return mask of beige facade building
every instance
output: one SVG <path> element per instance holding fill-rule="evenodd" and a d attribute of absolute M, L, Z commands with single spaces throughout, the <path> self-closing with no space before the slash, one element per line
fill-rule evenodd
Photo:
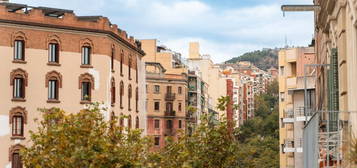
<path fill-rule="evenodd" d="M 306 73 L 307 84 L 306 86 L 306 98 L 305 96 L 305 88 L 304 65 L 313 64 L 315 60 L 314 49 L 313 47 L 306 48 L 292 48 L 284 49 L 279 52 L 279 109 L 280 127 L 279 131 L 280 135 L 280 168 L 304 168 L 303 151 L 303 132 L 305 123 L 311 116 L 310 109 L 315 106 L 315 77 L 311 75 L 314 72 L 309 69 Z M 307 107 L 305 107 L 305 97 L 307 103 Z"/>
<path fill-rule="evenodd" d="M 111 115 L 126 115 L 130 117 L 122 123 L 129 127 L 146 129 L 145 94 L 145 71 L 142 60 L 144 53 L 141 49 L 140 43 L 135 41 L 133 37 L 128 37 L 125 31 L 121 30 L 104 17 L 84 16 L 77 16 L 70 10 L 47 8 L 8 3 L 0 3 L 0 74 L 2 81 L 0 85 L 1 94 L 0 99 L 0 147 L 2 151 L 0 155 L 0 167 L 9 167 L 18 168 L 22 167 L 19 157 L 19 149 L 29 144 L 29 131 L 37 128 L 34 119 L 41 118 L 41 113 L 36 109 L 57 107 L 69 112 L 76 112 L 84 108 L 86 104 L 93 102 L 103 102 L 108 111 L 102 113 L 109 120 Z"/>
<path fill-rule="evenodd" d="M 328 148 L 322 145 L 319 146 L 319 151 L 324 151 L 319 156 L 318 164 L 322 167 L 332 166 L 351 167 L 357 167 L 348 161 L 348 153 L 351 148 L 351 138 L 357 134 L 357 89 L 355 86 L 357 81 L 357 15 L 356 0 L 315 0 L 313 3 L 321 8 L 315 12 L 315 29 L 316 51 L 316 64 L 325 64 L 325 66 L 316 66 L 317 76 L 316 92 L 317 94 L 316 108 L 324 118 L 319 124 L 319 141 L 327 138 L 320 135 L 326 134 L 335 135 L 335 139 L 331 136 L 330 140 L 334 140 L 339 142 Z M 326 122 L 331 123 L 327 126 Z M 310 151 L 315 153 L 318 151 Z"/>
<path fill-rule="evenodd" d="M 188 67 L 189 67 L 191 71 L 195 71 L 199 72 L 201 78 L 208 86 L 208 108 L 211 112 L 212 111 L 218 112 L 219 116 L 226 115 L 226 111 L 220 111 L 216 108 L 218 103 L 218 99 L 222 96 L 226 96 L 227 94 L 227 85 L 226 78 L 222 73 L 223 70 L 217 65 L 214 64 L 209 55 L 204 55 L 200 54 L 199 47 L 199 43 L 197 42 L 192 42 L 189 46 L 189 57 L 187 61 Z"/>

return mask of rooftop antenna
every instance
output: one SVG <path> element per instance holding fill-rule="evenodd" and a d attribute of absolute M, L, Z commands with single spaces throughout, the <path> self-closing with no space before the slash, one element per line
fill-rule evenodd
<path fill-rule="evenodd" d="M 285 35 L 285 48 L 289 48 L 288 47 L 287 35 Z"/>

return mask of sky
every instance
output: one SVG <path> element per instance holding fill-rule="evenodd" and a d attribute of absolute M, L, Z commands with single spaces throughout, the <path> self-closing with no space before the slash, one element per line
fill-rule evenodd
<path fill-rule="evenodd" d="M 35 6 L 41 6 L 74 10 L 77 16 L 81 16 L 86 15 L 95 16 L 99 15 L 108 17 L 112 23 L 117 24 L 119 28 L 126 31 L 129 35 L 133 36 L 137 39 L 157 39 L 159 43 L 166 46 L 174 51 L 180 52 L 186 58 L 188 54 L 188 46 L 190 41 L 199 41 L 202 54 L 209 54 L 214 62 L 219 63 L 223 62 L 233 57 L 239 56 L 246 52 L 268 48 L 283 47 L 286 43 L 291 46 L 306 46 L 310 44 L 313 36 L 313 12 L 286 13 L 284 17 L 280 7 L 284 4 L 312 4 L 312 0 L 10 0 L 10 2 L 19 3 Z"/>

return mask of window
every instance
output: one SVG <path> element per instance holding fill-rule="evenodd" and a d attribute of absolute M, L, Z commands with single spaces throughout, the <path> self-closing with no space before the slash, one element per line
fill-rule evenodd
<path fill-rule="evenodd" d="M 122 80 L 120 83 L 120 101 L 119 99 L 120 103 L 120 108 L 123 109 L 123 102 L 124 88 L 124 84 Z"/>
<path fill-rule="evenodd" d="M 129 58 L 128 67 L 128 77 L 130 81 L 131 79 L 131 73 L 132 61 L 132 57 L 130 54 Z"/>
<path fill-rule="evenodd" d="M 10 118 L 10 124 L 12 124 L 12 134 L 13 138 L 20 138 L 24 136 L 24 124 L 26 124 L 27 116 L 27 111 L 24 109 L 26 108 L 19 107 L 15 107 L 10 110 L 9 120 Z"/>
<path fill-rule="evenodd" d="M 90 101 L 91 99 L 91 92 L 90 87 L 91 89 L 91 83 L 89 82 L 82 82 L 82 95 L 81 93 L 82 97 L 82 101 Z"/>
<path fill-rule="evenodd" d="M 149 93 L 148 87 L 147 83 L 145 87 L 146 89 L 146 93 Z"/>
<path fill-rule="evenodd" d="M 125 76 L 123 74 L 123 66 L 124 56 L 124 52 L 122 49 L 120 56 L 120 72 L 121 76 Z"/>
<path fill-rule="evenodd" d="M 138 108 L 139 98 L 139 93 L 138 88 L 136 88 L 135 99 L 135 104 L 136 112 L 140 111 L 139 110 Z"/>
<path fill-rule="evenodd" d="M 24 125 L 24 122 L 23 117 L 19 115 L 16 115 L 12 117 L 12 136 L 18 137 L 20 136 L 21 138 L 24 134 L 23 135 L 24 131 L 23 129 Z"/>
<path fill-rule="evenodd" d="M 48 89 L 48 102 L 56 102 L 59 98 L 59 88 L 63 87 L 62 86 L 62 75 L 59 73 L 55 71 L 52 71 L 46 74 L 46 86 Z"/>
<path fill-rule="evenodd" d="M 136 117 L 136 121 L 135 128 L 138 129 L 139 129 L 139 117 Z"/>
<path fill-rule="evenodd" d="M 160 127 L 160 120 L 156 119 L 154 121 L 154 127 L 155 129 L 159 129 Z"/>
<path fill-rule="evenodd" d="M 14 60 L 20 60 L 24 61 L 25 59 L 25 41 L 23 40 L 15 40 L 14 45 Z"/>
<path fill-rule="evenodd" d="M 14 79 L 13 84 L 14 82 L 13 89 L 13 98 L 18 99 L 23 99 L 25 98 L 25 94 L 24 79 L 22 78 L 18 78 L 18 77 Z"/>
<path fill-rule="evenodd" d="M 182 109 L 182 103 L 179 103 L 178 105 L 178 109 L 181 113 Z"/>
<path fill-rule="evenodd" d="M 21 159 L 19 150 L 13 153 L 12 154 L 12 161 L 11 159 L 12 164 L 12 168 L 23 168 Z"/>
<path fill-rule="evenodd" d="M 90 57 L 91 55 L 91 47 L 87 46 L 83 46 L 85 47 L 82 47 L 82 65 L 90 65 L 91 63 Z"/>
<path fill-rule="evenodd" d="M 130 112 L 131 110 L 131 104 L 132 92 L 132 88 L 131 84 L 129 84 L 128 89 L 128 108 Z"/>
<path fill-rule="evenodd" d="M 178 94 L 182 94 L 182 87 L 178 87 Z"/>
<path fill-rule="evenodd" d="M 155 146 L 159 146 L 160 144 L 160 136 L 159 138 L 158 136 L 154 138 L 154 144 Z"/>
<path fill-rule="evenodd" d="M 136 69 L 136 83 L 138 83 L 138 62 L 137 61 L 135 65 L 136 65 L 135 71 Z"/>
<path fill-rule="evenodd" d="M 115 84 L 115 80 L 116 79 L 112 78 L 111 83 L 111 102 L 112 106 L 115 104 L 116 100 L 116 91 Z"/>
<path fill-rule="evenodd" d="M 172 86 L 167 86 L 167 93 L 172 93 Z"/>
<path fill-rule="evenodd" d="M 154 109 L 155 111 L 159 111 L 160 109 L 160 102 L 154 102 Z"/>
<path fill-rule="evenodd" d="M 59 45 L 55 43 L 50 43 L 49 46 L 49 55 L 48 62 L 51 63 L 59 63 Z"/>
<path fill-rule="evenodd" d="M 172 129 L 173 128 L 173 124 L 172 120 L 167 120 L 166 123 L 166 128 L 168 129 Z"/>
<path fill-rule="evenodd" d="M 79 79 L 79 83 L 80 83 L 79 87 L 81 90 L 81 103 L 86 103 L 90 102 L 92 97 L 91 90 L 94 89 L 94 79 L 92 75 L 88 73 L 87 73 L 80 75 Z"/>
<path fill-rule="evenodd" d="M 284 102 L 285 100 L 285 96 L 284 92 L 280 92 L 280 98 L 281 102 Z"/>
<path fill-rule="evenodd" d="M 179 128 L 182 128 L 182 120 L 179 120 Z"/>
<path fill-rule="evenodd" d="M 120 114 L 120 118 L 119 122 L 121 123 L 119 123 L 121 127 L 124 127 L 124 117 L 122 113 Z"/>
<path fill-rule="evenodd" d="M 130 114 L 128 117 L 128 127 L 129 129 L 132 128 L 132 119 Z"/>
<path fill-rule="evenodd" d="M 115 50 L 114 45 L 112 46 L 111 59 L 111 69 L 113 73 L 114 70 L 114 64 Z"/>
<path fill-rule="evenodd" d="M 10 73 L 10 83 L 13 87 L 13 97 L 12 101 L 25 101 L 25 87 L 27 86 L 28 76 L 27 72 L 19 68 L 14 70 Z"/>
<path fill-rule="evenodd" d="M 154 93 L 158 94 L 159 92 L 160 94 L 160 86 L 159 85 L 155 85 L 154 88 Z"/>
<path fill-rule="evenodd" d="M 58 81 L 56 80 L 50 80 L 48 83 L 48 99 L 51 100 L 58 100 Z"/>

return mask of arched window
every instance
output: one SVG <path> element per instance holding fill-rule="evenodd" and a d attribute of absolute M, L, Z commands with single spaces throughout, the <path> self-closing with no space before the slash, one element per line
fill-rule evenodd
<path fill-rule="evenodd" d="M 137 86 L 135 93 L 135 104 L 136 112 L 140 111 L 139 110 L 138 108 L 139 98 L 139 93 L 138 88 Z"/>
<path fill-rule="evenodd" d="M 116 91 L 115 84 L 115 80 L 113 77 L 111 80 L 111 105 L 114 106 L 116 101 Z"/>
<path fill-rule="evenodd" d="M 133 56 L 129 55 L 128 68 L 128 76 L 129 80 L 133 79 L 131 77 L 131 73 L 132 61 L 132 57 Z"/>
<path fill-rule="evenodd" d="M 128 129 L 131 129 L 132 127 L 132 119 L 130 114 L 128 117 Z"/>
<path fill-rule="evenodd" d="M 138 129 L 139 129 L 139 117 L 137 115 L 136 120 L 135 128 Z"/>
<path fill-rule="evenodd" d="M 131 104 L 132 92 L 132 88 L 131 84 L 129 84 L 128 89 L 128 108 L 130 112 L 131 110 Z"/>
<path fill-rule="evenodd" d="M 79 78 L 79 89 L 81 89 L 81 103 L 90 103 L 92 96 L 92 89 L 94 89 L 94 78 L 91 74 L 87 73 L 83 74 L 81 74 Z"/>
<path fill-rule="evenodd" d="M 114 71 L 114 67 L 115 53 L 115 47 L 116 46 L 112 45 L 111 58 L 111 69 L 113 73 Z"/>
<path fill-rule="evenodd" d="M 51 71 L 46 74 L 46 80 L 45 85 L 48 89 L 48 102 L 58 102 L 59 98 L 59 88 L 62 88 L 62 75 L 56 71 Z"/>
<path fill-rule="evenodd" d="M 120 59 L 120 72 L 121 76 L 125 76 L 123 74 L 123 68 L 124 56 L 124 52 L 125 51 L 121 50 Z"/>
<path fill-rule="evenodd" d="M 48 65 L 59 65 L 60 44 L 60 40 L 58 36 L 54 35 L 48 38 Z"/>
<path fill-rule="evenodd" d="M 13 42 L 12 46 L 14 47 L 14 63 L 26 63 L 25 60 L 25 52 L 27 37 L 26 39 L 25 33 L 21 32 L 15 32 L 17 33 L 13 33 L 12 38 L 13 38 L 12 42 Z"/>
<path fill-rule="evenodd" d="M 19 144 L 17 144 L 12 146 L 11 145 L 9 152 L 9 161 L 11 161 L 12 168 L 23 168 L 22 160 L 21 159 L 20 154 L 20 150 L 24 148 L 25 147 Z"/>
<path fill-rule="evenodd" d="M 120 108 L 123 109 L 123 102 L 124 88 L 124 84 L 122 80 L 120 83 L 120 101 L 119 99 L 120 103 Z"/>
<path fill-rule="evenodd" d="M 136 72 L 136 83 L 138 83 L 138 60 L 136 60 L 135 68 Z"/>
<path fill-rule="evenodd" d="M 124 127 L 124 117 L 122 113 L 120 114 L 120 118 L 119 122 L 121 123 L 119 123 L 121 127 Z"/>
<path fill-rule="evenodd" d="M 25 88 L 28 84 L 28 73 L 24 70 L 19 68 L 15 70 L 13 70 L 10 74 L 10 85 L 14 86 L 13 87 L 13 101 L 25 101 Z"/>
<path fill-rule="evenodd" d="M 24 124 L 28 123 L 27 122 L 27 112 L 25 108 L 21 107 L 17 106 L 19 107 L 12 108 L 10 111 L 9 118 L 9 122 L 12 126 L 12 139 L 23 139 L 24 137 Z"/>
<path fill-rule="evenodd" d="M 83 39 L 85 40 L 81 40 L 81 67 L 85 68 L 89 68 L 93 67 L 91 65 L 91 57 L 93 50 L 93 43 L 92 41 L 88 39 Z"/>

